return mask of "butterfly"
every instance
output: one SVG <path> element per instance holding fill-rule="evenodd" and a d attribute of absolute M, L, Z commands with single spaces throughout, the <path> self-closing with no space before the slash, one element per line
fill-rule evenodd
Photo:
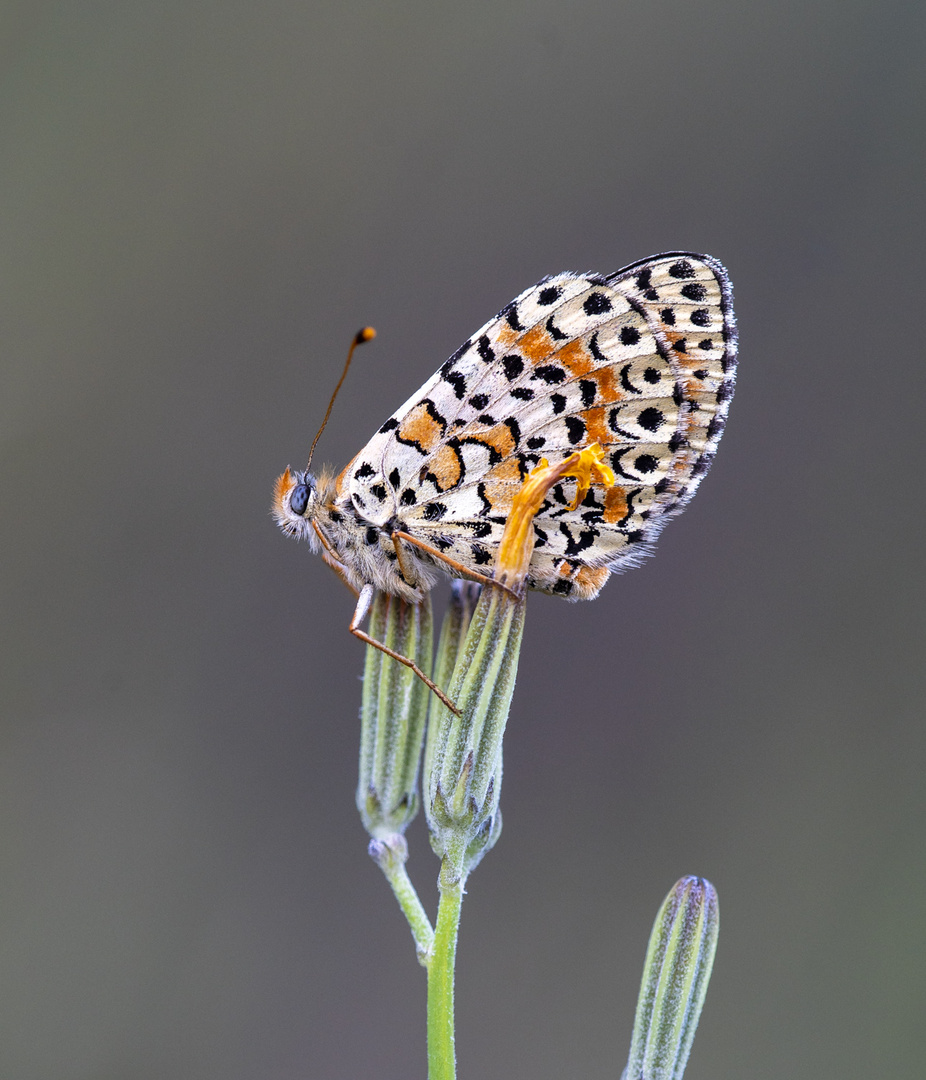
<path fill-rule="evenodd" d="M 527 581 L 528 587 L 572 600 L 595 598 L 612 572 L 628 569 L 649 553 L 662 527 L 689 502 L 714 457 L 735 387 L 737 336 L 729 276 L 721 263 L 707 255 L 673 252 L 650 257 L 609 275 L 564 273 L 547 277 L 509 303 L 464 344 L 377 432 L 341 473 L 286 470 L 276 483 L 271 513 L 284 532 L 304 540 L 360 595 L 350 630 L 368 643 L 383 647 L 359 629 L 377 589 L 419 603 L 441 574 L 487 582 L 515 492 L 542 458 L 554 463 L 598 442 L 617 483 L 592 485 L 574 508 L 577 480 L 566 478 L 553 487 L 534 520 L 535 545 Z M 355 344 L 374 335 L 369 329 L 360 333 Z"/>

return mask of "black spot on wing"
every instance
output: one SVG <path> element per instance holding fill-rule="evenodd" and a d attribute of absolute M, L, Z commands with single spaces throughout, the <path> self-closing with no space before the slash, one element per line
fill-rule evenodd
<path fill-rule="evenodd" d="M 609 361 L 609 357 L 602 353 L 598 344 L 598 332 L 596 331 L 591 337 L 588 342 L 589 350 L 594 358 L 601 363 L 605 363 Z"/>
<path fill-rule="evenodd" d="M 681 290 L 681 294 L 688 299 L 697 302 L 703 301 L 707 295 L 707 291 L 704 285 L 698 282 L 693 282 L 683 286 Z"/>
<path fill-rule="evenodd" d="M 679 279 L 688 279 L 694 276 L 695 271 L 690 261 L 684 259 L 678 261 L 669 267 L 668 274 L 674 278 Z"/>
<path fill-rule="evenodd" d="M 514 418 L 508 418 L 503 422 L 508 428 L 511 433 L 515 448 L 519 447 L 521 435 L 519 425 Z"/>
<path fill-rule="evenodd" d="M 502 358 L 502 364 L 506 379 L 510 382 L 515 380 L 524 370 L 524 363 L 523 358 L 516 354 L 509 354 Z"/>
<path fill-rule="evenodd" d="M 613 305 L 611 299 L 605 294 L 601 292 L 591 292 L 583 303 L 583 308 L 586 314 L 590 316 L 598 315 L 606 313 L 612 310 Z"/>
<path fill-rule="evenodd" d="M 484 335 L 479 340 L 477 346 L 478 353 L 482 360 L 487 363 L 492 363 L 495 359 L 495 353 L 491 346 L 488 336 Z"/>
<path fill-rule="evenodd" d="M 565 423 L 569 440 L 572 445 L 577 445 L 584 437 L 586 433 L 586 425 L 583 420 L 575 416 L 569 416 L 565 418 Z"/>
<path fill-rule="evenodd" d="M 554 365 L 541 365 L 536 368 L 531 378 L 534 380 L 540 379 L 549 384 L 554 385 L 563 382 L 566 378 L 566 374 L 564 370 Z"/>
<path fill-rule="evenodd" d="M 733 391 L 733 382 L 729 380 L 721 383 L 716 393 L 716 400 L 719 405 L 727 401 L 732 397 Z"/>
<path fill-rule="evenodd" d="M 631 367 L 631 362 L 622 367 L 620 375 L 620 381 L 622 388 L 628 392 L 636 394 L 642 394 L 642 390 L 634 386 L 629 380 L 628 374 Z"/>
<path fill-rule="evenodd" d="M 524 331 L 525 327 L 519 321 L 517 306 L 513 301 L 499 312 L 499 317 L 503 317 L 510 327 L 517 331 Z"/>
<path fill-rule="evenodd" d="M 451 385 L 458 400 L 464 397 L 467 389 L 465 376 L 462 372 L 450 371 L 442 373 L 442 377 L 447 383 Z"/>
<path fill-rule="evenodd" d="M 725 426 L 725 422 L 724 418 L 715 415 L 709 422 L 706 433 L 709 440 L 719 438 L 723 431 Z"/>
<path fill-rule="evenodd" d="M 623 447 L 612 452 L 610 456 L 610 461 L 611 467 L 617 476 L 625 479 L 632 480 L 637 479 L 625 471 L 622 466 L 622 459 L 625 454 L 629 453 L 632 447 Z"/>
<path fill-rule="evenodd" d="M 634 441 L 639 437 L 621 427 L 618 422 L 621 417 L 621 407 L 619 406 L 611 409 L 608 415 L 608 425 L 611 431 L 630 441 Z"/>
<path fill-rule="evenodd" d="M 648 431 L 655 432 L 665 421 L 665 416 L 663 412 L 655 407 L 648 407 L 640 412 L 637 418 L 638 425 Z"/>
<path fill-rule="evenodd" d="M 549 306 L 556 302 L 562 294 L 562 286 L 547 286 L 541 290 L 537 297 L 537 303 L 542 306 Z"/>

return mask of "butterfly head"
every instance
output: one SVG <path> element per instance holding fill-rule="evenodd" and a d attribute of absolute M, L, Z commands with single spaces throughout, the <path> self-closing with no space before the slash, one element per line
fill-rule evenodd
<path fill-rule="evenodd" d="M 317 539 L 312 523 L 317 511 L 318 501 L 318 483 L 314 475 L 308 472 L 295 472 L 288 469 L 279 477 L 275 485 L 271 512 L 278 525 L 288 535 L 307 540 L 314 546 Z"/>

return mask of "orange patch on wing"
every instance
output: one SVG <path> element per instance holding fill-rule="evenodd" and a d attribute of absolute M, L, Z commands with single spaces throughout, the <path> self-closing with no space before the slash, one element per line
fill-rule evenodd
<path fill-rule="evenodd" d="M 549 357 L 552 351 L 550 336 L 542 325 L 538 324 L 518 339 L 518 348 L 521 353 L 530 363 L 535 364 Z"/>
<path fill-rule="evenodd" d="M 517 448 L 511 429 L 505 424 L 500 423 L 486 431 L 477 433 L 473 436 L 474 440 L 480 441 L 491 447 L 503 457 L 507 457 Z"/>
<path fill-rule="evenodd" d="M 421 403 L 414 408 L 408 415 L 402 427 L 397 432 L 397 438 L 405 442 L 414 443 L 425 452 L 429 452 L 442 440 L 445 425 L 434 418 L 429 411 L 427 404 Z"/>
<path fill-rule="evenodd" d="M 615 370 L 611 367 L 603 367 L 590 373 L 590 377 L 597 385 L 597 399 L 603 404 L 608 404 L 621 400 L 624 396 L 623 392 L 617 389 L 615 378 Z"/>
<path fill-rule="evenodd" d="M 490 482 L 503 483 L 520 483 L 522 479 L 521 469 L 519 463 L 515 458 L 511 460 L 504 461 L 493 467 L 486 475 L 486 480 Z"/>
<path fill-rule="evenodd" d="M 493 514 L 506 516 L 510 513 L 515 496 L 522 481 L 521 471 L 517 460 L 512 460 L 499 463 L 488 472 L 482 489 L 491 506 Z"/>
<path fill-rule="evenodd" d="M 497 333 L 497 340 L 500 345 L 507 348 L 515 343 L 518 337 L 518 332 L 513 329 L 506 321 L 499 326 Z"/>
<path fill-rule="evenodd" d="M 610 444 L 615 437 L 609 430 L 607 426 L 605 408 L 593 408 L 579 413 L 586 426 L 586 440 L 588 444 L 596 442 L 604 446 Z"/>
<path fill-rule="evenodd" d="M 462 465 L 458 452 L 452 446 L 444 445 L 437 452 L 425 468 L 433 475 L 441 492 L 445 491 L 457 485 L 462 477 Z"/>
<path fill-rule="evenodd" d="M 613 486 L 605 490 L 604 499 L 604 505 L 603 520 L 608 523 L 614 523 L 619 521 L 627 515 L 628 510 L 626 489 L 617 486 Z"/>
<path fill-rule="evenodd" d="M 574 340 L 567 343 L 555 353 L 555 359 L 566 367 L 572 375 L 576 377 L 584 375 L 592 371 L 595 365 L 592 357 L 585 349 L 581 340 Z"/>

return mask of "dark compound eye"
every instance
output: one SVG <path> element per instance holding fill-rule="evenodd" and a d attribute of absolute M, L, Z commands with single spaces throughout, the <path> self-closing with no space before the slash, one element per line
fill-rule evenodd
<path fill-rule="evenodd" d="M 299 516 L 304 514 L 309 501 L 309 488 L 304 484 L 299 484 L 294 488 L 290 497 L 290 506 L 293 513 Z"/>

